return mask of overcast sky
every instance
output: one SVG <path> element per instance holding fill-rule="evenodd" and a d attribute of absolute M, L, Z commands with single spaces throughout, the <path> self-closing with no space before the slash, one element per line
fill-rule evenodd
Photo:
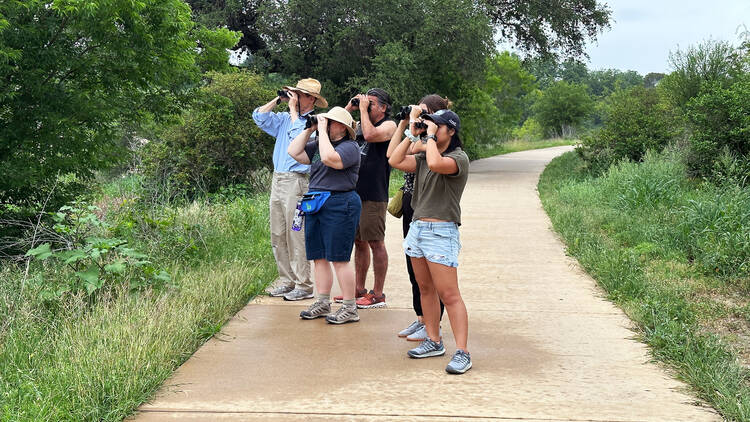
<path fill-rule="evenodd" d="M 644 75 L 650 72 L 669 72 L 669 66 L 667 61 L 669 52 L 679 47 L 683 48 L 709 38 L 729 41 L 736 45 L 738 40 L 737 29 L 742 23 L 750 29 L 750 0 L 713 0 L 709 1 L 687 0 L 682 1 L 670 0 L 604 0 L 612 11 L 612 28 L 599 36 L 598 42 L 589 44 L 587 51 L 590 57 L 589 69 L 614 68 L 622 70 L 635 70 Z"/>

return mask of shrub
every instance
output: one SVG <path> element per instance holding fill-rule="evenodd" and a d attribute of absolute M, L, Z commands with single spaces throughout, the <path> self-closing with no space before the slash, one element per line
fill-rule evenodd
<path fill-rule="evenodd" d="M 167 196 L 185 195 L 192 197 L 201 192 L 217 192 L 223 185 L 244 184 L 260 189 L 266 179 L 262 177 L 271 168 L 274 140 L 259 129 L 252 120 L 252 113 L 255 107 L 265 103 L 276 95 L 265 83 L 261 76 L 248 72 L 225 73 L 209 73 L 209 84 L 199 91 L 197 101 L 192 108 L 184 113 L 183 122 L 164 131 L 159 140 L 150 143 L 144 150 L 145 175 L 152 185 L 162 186 L 162 192 Z"/>
<path fill-rule="evenodd" d="M 582 145 L 576 150 L 587 162 L 593 171 L 603 171 L 615 162 L 624 159 L 641 161 L 648 149 L 660 151 L 679 134 L 678 120 L 674 111 L 663 98 L 658 90 L 641 87 L 634 87 L 613 94 L 605 108 L 605 119 L 603 127 L 597 132 L 586 136 L 582 139 Z"/>
<path fill-rule="evenodd" d="M 690 136 L 690 152 L 687 158 L 688 167 L 692 174 L 698 176 L 711 176 L 720 164 L 717 160 L 725 154 L 734 155 L 740 162 L 750 160 L 750 105 L 747 101 L 750 97 L 750 74 L 746 73 L 738 78 L 734 83 L 727 87 L 723 87 L 717 83 L 705 87 L 701 94 L 688 102 L 686 114 L 692 132 Z M 748 174 L 743 175 L 737 175 L 741 178 L 747 178 Z M 749 166 L 745 165 L 743 172 L 747 172 Z M 719 175 L 723 174 L 719 167 Z"/>
<path fill-rule="evenodd" d="M 544 131 L 542 127 L 536 119 L 532 118 L 527 118 L 524 122 L 522 126 L 513 130 L 512 135 L 513 138 L 528 141 L 538 141 L 544 139 Z"/>

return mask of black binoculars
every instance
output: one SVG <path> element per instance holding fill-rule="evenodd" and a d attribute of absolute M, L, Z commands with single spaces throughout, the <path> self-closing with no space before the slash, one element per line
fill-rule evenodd
<path fill-rule="evenodd" d="M 357 98 L 352 98 L 351 101 L 350 101 L 353 106 L 358 107 L 360 102 L 361 101 Z"/>
<path fill-rule="evenodd" d="M 317 115 L 313 114 L 307 114 L 309 115 L 303 117 L 306 119 L 305 129 L 308 129 L 317 124 Z"/>
<path fill-rule="evenodd" d="M 403 106 L 400 110 L 395 116 L 396 120 L 403 120 L 409 118 L 412 110 L 411 106 Z M 414 124 L 416 128 L 426 128 L 426 124 L 422 122 L 418 122 Z M 429 113 L 423 110 L 421 110 L 420 117 L 422 118 Z"/>
<path fill-rule="evenodd" d="M 288 92 L 285 90 L 278 90 L 277 93 L 278 97 L 281 98 L 289 98 Z"/>

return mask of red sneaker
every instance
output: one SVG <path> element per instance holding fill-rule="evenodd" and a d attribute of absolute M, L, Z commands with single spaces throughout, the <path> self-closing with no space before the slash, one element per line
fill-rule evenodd
<path fill-rule="evenodd" d="M 380 296 L 376 296 L 372 290 L 371 291 L 356 301 L 357 307 L 362 309 L 377 308 L 386 307 L 385 297 L 385 293 Z"/>
<path fill-rule="evenodd" d="M 355 294 L 355 299 L 358 299 L 364 297 L 367 293 L 367 289 L 365 288 L 360 291 L 356 291 Z M 343 296 L 335 296 L 333 299 L 334 302 L 339 303 L 343 303 Z"/>

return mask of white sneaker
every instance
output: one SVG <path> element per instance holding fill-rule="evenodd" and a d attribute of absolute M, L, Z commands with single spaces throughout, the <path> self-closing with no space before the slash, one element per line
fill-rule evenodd
<path fill-rule="evenodd" d="M 416 320 L 410 325 L 406 328 L 398 333 L 399 338 L 400 337 L 406 337 L 412 334 L 420 329 L 424 327 L 424 324 L 418 320 Z"/>
<path fill-rule="evenodd" d="M 426 326 L 422 323 L 422 327 L 413 333 L 405 337 L 409 341 L 423 341 L 427 339 L 428 335 L 426 330 Z M 442 339 L 442 331 L 440 328 L 439 335 Z"/>

